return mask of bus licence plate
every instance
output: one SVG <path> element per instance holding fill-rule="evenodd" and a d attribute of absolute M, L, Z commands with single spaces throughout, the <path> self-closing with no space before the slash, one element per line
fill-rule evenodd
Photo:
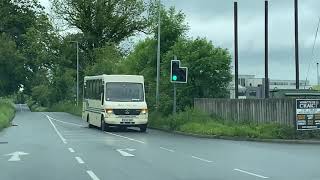
<path fill-rule="evenodd" d="M 123 121 L 121 122 L 132 122 L 133 120 L 134 119 L 125 118 L 121 120 Z"/>

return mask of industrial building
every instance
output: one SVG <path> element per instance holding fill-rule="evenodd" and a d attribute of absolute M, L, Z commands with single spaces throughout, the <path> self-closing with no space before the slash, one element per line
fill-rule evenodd
<path fill-rule="evenodd" d="M 239 75 L 239 82 L 238 86 L 239 92 L 239 98 L 264 98 L 265 95 L 264 90 L 265 79 L 263 78 L 256 78 L 255 75 Z M 271 98 L 273 93 L 278 91 L 281 90 L 293 90 L 296 88 L 296 84 L 295 80 L 281 80 L 269 79 L 269 87 Z M 309 81 L 307 80 L 300 80 L 300 89 L 303 90 L 311 90 L 312 88 Z M 234 75 L 229 87 L 230 94 L 230 98 L 235 98 L 235 94 Z"/>

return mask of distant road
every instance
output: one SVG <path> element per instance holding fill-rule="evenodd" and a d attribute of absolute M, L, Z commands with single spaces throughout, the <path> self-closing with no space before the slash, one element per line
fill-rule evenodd
<path fill-rule="evenodd" d="M 171 134 L 149 129 L 147 133 L 142 133 L 132 130 L 125 132 L 103 132 L 97 129 L 87 129 L 87 124 L 78 117 L 63 113 L 43 113 L 31 112 L 26 105 L 17 105 L 17 113 L 13 123 L 17 125 L 6 129 L 0 133 L 0 179 L 7 180 L 110 180 L 254 180 L 265 179 L 288 180 L 320 180 L 319 164 L 320 160 L 320 145 L 299 145 L 233 141 L 197 138 Z"/>

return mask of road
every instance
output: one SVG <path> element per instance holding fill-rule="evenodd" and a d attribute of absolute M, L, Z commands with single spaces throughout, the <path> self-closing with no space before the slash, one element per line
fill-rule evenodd
<path fill-rule="evenodd" d="M 147 133 L 142 133 L 132 130 L 120 132 L 103 132 L 97 129 L 88 129 L 86 123 L 79 118 L 66 113 L 46 113 L 30 112 L 26 105 L 17 105 L 17 113 L 13 123 L 15 125 L 0 132 L 0 179 L 7 180 L 100 180 L 212 180 L 255 180 L 264 179 L 287 180 L 320 180 L 319 162 L 320 145 L 303 145 L 264 143 L 221 140 L 198 138 L 172 134 L 149 129 Z"/>

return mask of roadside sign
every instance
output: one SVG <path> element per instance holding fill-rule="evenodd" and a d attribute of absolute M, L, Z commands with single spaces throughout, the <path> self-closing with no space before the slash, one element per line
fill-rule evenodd
<path fill-rule="evenodd" d="M 313 130 L 320 129 L 320 99 L 297 99 L 296 102 L 296 122 L 297 130 Z"/>

